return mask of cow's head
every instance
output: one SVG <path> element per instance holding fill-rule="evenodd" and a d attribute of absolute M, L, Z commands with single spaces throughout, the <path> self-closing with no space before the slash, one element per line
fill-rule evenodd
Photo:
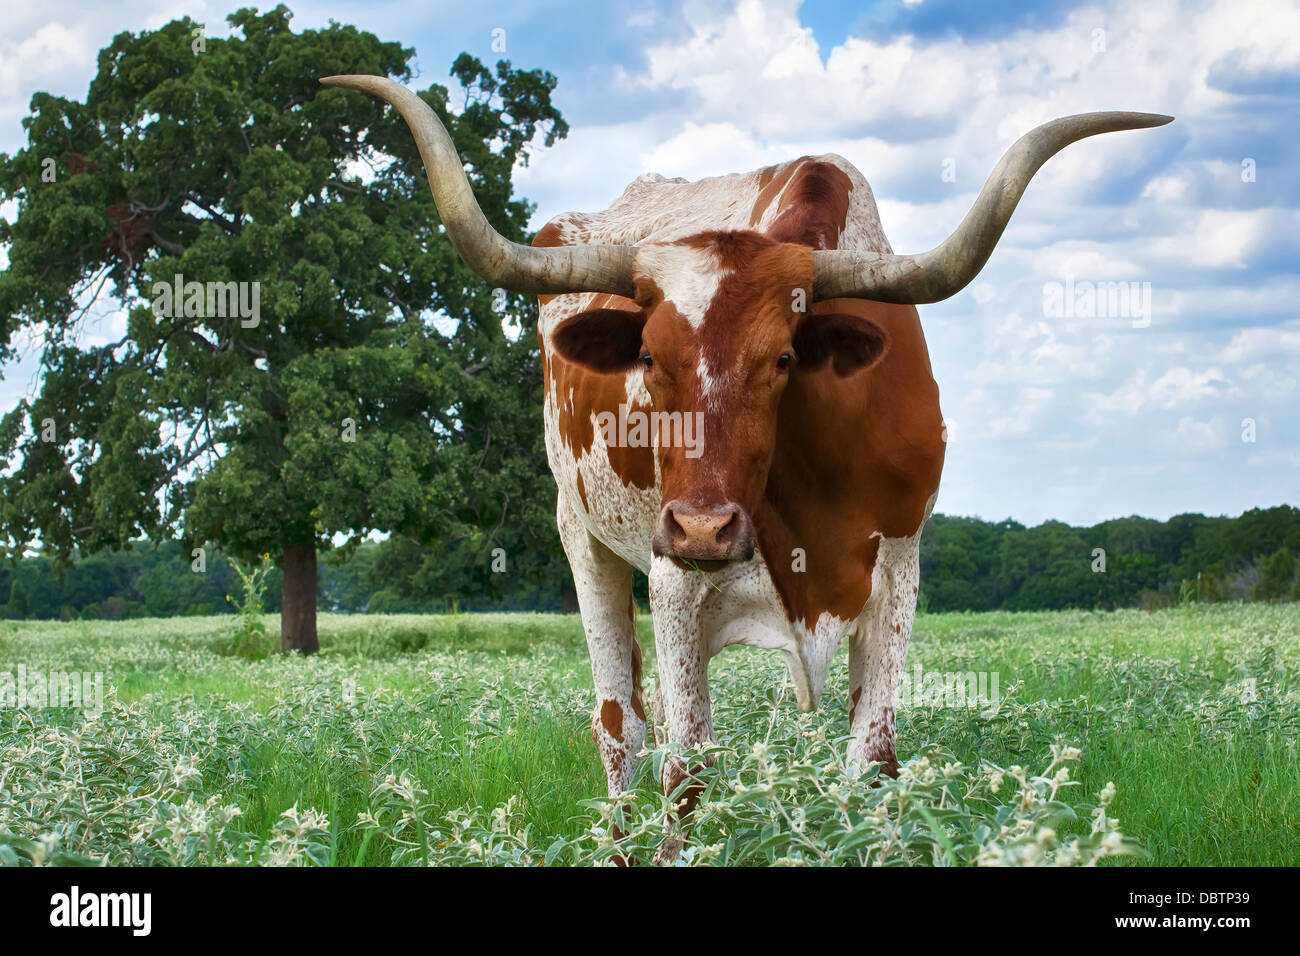
<path fill-rule="evenodd" d="M 571 361 L 614 372 L 644 366 L 643 380 L 654 410 L 703 414 L 705 451 L 692 460 L 684 447 L 660 447 L 665 504 L 654 537 L 655 552 L 683 560 L 749 559 L 753 552 L 752 511 L 761 495 L 771 458 L 778 402 L 790 376 L 829 364 L 832 374 L 846 375 L 877 360 L 888 344 L 880 328 L 858 318 L 792 310 L 795 288 L 808 290 L 807 302 L 854 297 L 906 305 L 935 302 L 955 294 L 977 274 L 993 250 L 1032 175 L 1053 154 L 1076 140 L 1103 132 L 1159 126 L 1173 119 L 1163 115 L 1125 112 L 1087 113 L 1051 121 L 1025 135 L 1005 153 L 957 230 L 936 248 L 918 255 L 879 254 L 854 250 L 819 250 L 779 243 L 752 233 L 706 233 L 676 243 L 638 247 L 606 245 L 527 247 L 504 239 L 487 223 L 473 196 L 454 145 L 433 110 L 415 93 L 383 76 L 329 76 L 320 82 L 377 94 L 398 109 L 413 131 L 447 235 L 468 266 L 497 287 L 535 294 L 611 293 L 635 300 L 638 310 L 588 312 L 568 320 L 553 336 L 553 346 Z"/>
<path fill-rule="evenodd" d="M 814 278 L 813 251 L 805 246 L 780 243 L 754 232 L 707 232 L 672 243 L 641 246 L 636 253 L 634 300 L 640 309 L 598 309 L 566 319 L 553 334 L 552 347 L 565 359 L 604 373 L 638 372 L 650 401 L 648 414 L 660 471 L 663 504 L 653 539 L 654 554 L 711 567 L 716 562 L 750 559 L 754 551 L 753 513 L 763 494 L 774 446 L 779 402 L 791 376 L 819 371 L 844 376 L 875 363 L 887 347 L 885 332 L 870 321 L 849 315 L 809 312 Z"/>

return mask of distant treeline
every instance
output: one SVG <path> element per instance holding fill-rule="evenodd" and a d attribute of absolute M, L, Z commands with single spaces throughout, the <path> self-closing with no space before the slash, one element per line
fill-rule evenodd
<path fill-rule="evenodd" d="M 1152 608 L 1193 601 L 1271 601 L 1300 599 L 1294 558 L 1300 554 L 1300 509 L 1290 506 L 1251 510 L 1235 518 L 1182 514 L 1163 522 L 1139 517 L 1120 518 L 1080 529 L 1054 520 L 1030 529 L 1014 521 L 992 523 L 972 518 L 933 515 L 921 541 L 921 605 L 930 611 L 1145 607 Z"/>
<path fill-rule="evenodd" d="M 1300 554 L 1300 509 L 1290 506 L 1251 510 L 1236 518 L 1179 515 L 1165 522 L 1129 516 L 1082 529 L 1052 521 L 1030 528 L 1013 521 L 989 522 L 974 518 L 933 515 L 922 538 L 920 607 L 927 611 L 1032 610 L 1075 608 L 1161 607 L 1194 601 L 1300 601 L 1295 557 Z M 346 554 L 323 555 L 319 567 L 319 608 L 330 611 L 387 613 L 504 610 L 575 610 L 570 575 L 558 548 L 518 560 L 463 546 L 452 561 L 444 551 L 400 539 L 365 544 Z M 193 615 L 230 612 L 241 597 L 239 577 L 222 552 L 209 549 L 202 571 L 193 570 L 191 552 L 173 540 L 156 544 L 141 541 L 127 551 L 95 553 L 59 569 L 49 557 L 36 555 L 0 564 L 0 595 L 8 595 L 2 610 L 7 618 L 71 619 Z M 274 568 L 267 577 L 264 611 L 279 611 L 280 571 Z M 483 593 L 482 564 L 504 561 L 503 571 L 489 575 L 494 591 Z M 644 605 L 644 578 L 637 587 Z"/>

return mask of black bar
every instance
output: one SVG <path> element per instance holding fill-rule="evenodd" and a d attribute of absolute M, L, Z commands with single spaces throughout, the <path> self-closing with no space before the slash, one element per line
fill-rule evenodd
<path fill-rule="evenodd" d="M 795 919 L 833 932 L 852 931 L 845 918 L 871 927 L 873 938 L 902 938 L 912 932 L 958 934 L 966 929 L 1050 934 L 1047 938 L 1082 940 L 1110 937 L 1185 939 L 1190 934 L 1230 943 L 1239 933 L 1261 928 L 1284 933 L 1293 920 L 1282 913 L 1295 872 L 1281 869 L 1179 869 L 1105 867 L 1087 870 L 872 869 L 862 872 L 811 870 L 757 873 L 713 870 L 657 872 L 649 868 L 605 872 L 565 871 L 406 869 L 239 869 L 19 868 L 0 870 L 0 912 L 11 941 L 31 934 L 51 939 L 110 937 L 123 944 L 185 942 L 248 944 L 319 941 L 336 944 L 349 937 L 374 943 L 376 931 L 443 935 L 455 924 L 472 934 L 486 931 L 495 942 L 514 931 L 534 937 L 544 926 L 559 934 L 585 926 L 581 936 L 626 920 L 630 940 L 668 915 L 651 900 L 672 900 L 683 930 L 699 918 L 701 933 L 716 919 L 759 927 Z M 132 927 L 71 927 L 50 925 L 59 893 L 69 898 L 74 885 L 82 902 L 92 893 L 148 893 L 150 923 L 148 936 L 135 936 Z M 1119 925 L 1134 918 L 1155 921 L 1148 925 Z M 1222 920 L 1242 918 L 1246 925 L 1222 925 Z M 631 906 L 630 890 L 647 903 Z M 475 930 L 464 921 L 487 917 Z"/>

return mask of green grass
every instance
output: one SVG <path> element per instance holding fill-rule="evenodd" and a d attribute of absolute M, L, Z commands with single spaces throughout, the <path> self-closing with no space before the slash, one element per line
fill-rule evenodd
<path fill-rule="evenodd" d="M 111 688 L 104 714 L 94 721 L 71 709 L 0 709 L 0 861 L 189 863 L 604 862 L 617 852 L 648 860 L 665 837 L 666 816 L 652 785 L 657 754 L 644 760 L 634 794 L 610 804 L 590 735 L 591 675 L 576 615 L 321 616 L 321 655 L 306 659 L 269 653 L 279 640 L 272 617 L 263 642 L 239 646 L 229 617 L 111 622 L 0 622 L 0 671 L 102 672 Z M 904 778 L 878 786 L 841 762 L 847 725 L 845 655 L 840 651 L 818 714 L 800 715 L 779 656 L 748 648 L 730 649 L 710 669 L 719 744 L 683 862 L 1069 862 L 1113 857 L 1124 865 L 1300 864 L 1300 605 L 1219 606 L 1155 612 L 927 615 L 918 618 L 908 662 L 930 672 L 998 672 L 1004 699 L 992 716 L 961 707 L 900 707 L 899 746 Z M 638 622 L 653 687 L 653 631 L 646 617 Z M 629 838 L 616 846 L 607 834 L 615 818 Z"/>

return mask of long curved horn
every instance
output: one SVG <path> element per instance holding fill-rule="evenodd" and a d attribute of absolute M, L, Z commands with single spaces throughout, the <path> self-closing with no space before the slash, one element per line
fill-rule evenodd
<path fill-rule="evenodd" d="M 586 291 L 632 295 L 633 291 L 633 249 L 627 246 L 591 245 L 539 248 L 517 244 L 501 236 L 487 221 L 473 195 L 454 144 L 433 109 L 412 91 L 385 77 L 366 75 L 339 75 L 320 78 L 323 85 L 361 90 L 385 100 L 401 114 L 415 138 L 439 214 L 454 248 L 469 268 L 491 283 L 520 293 L 551 294 Z"/>
<path fill-rule="evenodd" d="M 986 263 L 1034 173 L 1053 155 L 1076 140 L 1106 132 L 1162 126 L 1172 121 L 1172 116 L 1133 112 L 1095 112 L 1060 118 L 1037 127 L 1014 143 L 991 173 L 971 210 L 953 234 L 933 250 L 916 255 L 892 255 L 841 250 L 816 250 L 813 255 L 815 273 L 814 300 L 851 297 L 901 304 L 920 304 L 940 301 L 955 294 L 974 278 Z"/>

